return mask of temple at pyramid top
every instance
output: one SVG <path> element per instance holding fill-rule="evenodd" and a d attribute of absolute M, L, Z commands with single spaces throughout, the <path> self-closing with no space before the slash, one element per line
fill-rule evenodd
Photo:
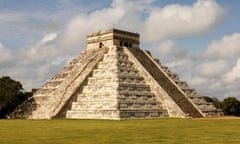
<path fill-rule="evenodd" d="M 196 91 L 185 82 L 180 79 L 177 74 L 172 72 L 157 59 L 152 57 L 150 52 L 139 48 L 139 34 L 116 29 L 112 29 L 87 35 L 87 48 L 80 52 L 79 56 L 74 59 L 59 72 L 44 84 L 39 90 L 35 92 L 33 96 L 19 106 L 10 116 L 14 118 L 45 119 L 60 118 L 89 119 L 112 119 L 116 120 L 125 119 L 150 118 L 171 117 L 192 118 L 218 116 L 223 114 L 221 110 L 217 109 L 214 105 L 203 97 L 198 95 Z"/>
<path fill-rule="evenodd" d="M 121 30 L 117 29 L 109 29 L 111 30 L 101 31 L 87 35 L 87 50 L 99 48 L 101 48 L 104 46 L 106 47 L 114 45 L 116 46 L 132 48 L 138 48 L 139 46 L 139 39 L 140 35 L 138 33 L 134 33 Z"/>

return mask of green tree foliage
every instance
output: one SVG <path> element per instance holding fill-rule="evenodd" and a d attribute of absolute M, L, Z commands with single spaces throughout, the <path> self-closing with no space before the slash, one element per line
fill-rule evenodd
<path fill-rule="evenodd" d="M 207 97 L 208 100 L 206 101 L 212 102 L 215 106 L 217 108 L 222 109 L 225 115 L 229 115 L 240 116 L 240 102 L 237 98 L 233 97 L 229 97 L 224 99 L 223 101 L 219 101 L 218 99 L 214 97 L 214 98 Z"/>
<path fill-rule="evenodd" d="M 225 98 L 222 103 L 222 109 L 224 112 L 224 114 L 229 115 L 233 115 L 240 116 L 240 101 L 239 101 L 234 97 L 227 97 L 229 98 Z"/>
<path fill-rule="evenodd" d="M 29 97 L 32 96 L 32 92 L 25 92 L 24 93 L 22 84 L 18 81 L 16 81 L 7 76 L 5 76 L 0 78 L 0 117 L 4 117 L 7 114 L 13 111 L 16 107 L 18 105 L 24 101 Z"/>

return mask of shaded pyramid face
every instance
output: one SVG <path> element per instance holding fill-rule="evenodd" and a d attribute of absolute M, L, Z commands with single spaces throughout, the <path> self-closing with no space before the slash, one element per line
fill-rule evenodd
<path fill-rule="evenodd" d="M 95 33 L 88 36 L 87 41 L 88 45 L 86 50 L 80 53 L 80 55 L 38 90 L 33 97 L 26 101 L 21 105 L 12 113 L 12 117 L 22 117 L 36 119 L 50 119 L 56 117 L 88 119 L 121 119 L 144 118 L 173 117 L 201 117 L 222 115 L 221 111 L 216 109 L 213 104 L 208 102 L 202 97 L 198 96 L 194 89 L 189 88 L 186 82 L 181 81 L 176 74 L 171 73 L 166 66 L 161 65 L 158 60 L 154 59 L 149 52 L 144 51 L 139 48 L 139 34 L 113 29 L 111 30 Z"/>

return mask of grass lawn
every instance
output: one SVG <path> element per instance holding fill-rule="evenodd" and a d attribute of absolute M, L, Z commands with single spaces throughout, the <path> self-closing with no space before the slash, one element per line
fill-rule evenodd
<path fill-rule="evenodd" d="M 233 144 L 240 144 L 240 120 L 238 119 L 225 120 L 213 119 L 173 119 L 167 118 L 165 119 L 139 120 L 111 121 L 107 120 L 68 120 L 64 119 L 50 120 L 0 120 L 0 144 L 161 144 Z"/>

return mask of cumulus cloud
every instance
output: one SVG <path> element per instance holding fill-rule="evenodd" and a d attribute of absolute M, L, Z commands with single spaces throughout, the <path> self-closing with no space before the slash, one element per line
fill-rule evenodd
<path fill-rule="evenodd" d="M 240 58 L 238 58 L 238 60 L 236 64 L 231 70 L 231 71 L 226 74 L 225 77 L 225 81 L 228 83 L 233 83 L 237 81 L 239 81 L 240 83 Z"/>
<path fill-rule="evenodd" d="M 190 80 L 191 85 L 197 86 L 201 86 L 207 83 L 208 79 L 198 76 L 196 77 L 194 77 L 194 78 Z"/>
<path fill-rule="evenodd" d="M 150 0 L 145 1 L 143 0 L 135 0 L 131 1 L 127 0 L 113 0 L 111 6 L 111 7 L 98 10 L 91 12 L 93 13 L 86 14 L 82 14 L 82 13 L 78 15 L 70 21 L 67 27 L 62 36 L 61 40 L 61 44 L 73 47 L 79 47 L 79 45 L 81 45 L 85 44 L 85 39 L 86 35 L 92 32 L 113 28 L 118 28 L 133 31 L 138 31 L 141 29 L 144 22 L 141 19 L 141 13 L 154 1 Z"/>
<path fill-rule="evenodd" d="M 197 0 L 192 6 L 175 4 L 166 6 L 162 8 L 154 8 L 150 11 L 149 16 L 146 20 L 144 31 L 144 38 L 146 42 L 152 42 L 157 41 L 164 38 L 174 36 L 183 36 L 196 34 L 200 34 L 208 31 L 223 18 L 225 12 L 223 8 L 216 3 L 216 1 L 212 0 L 206 1 L 208 0 Z"/>
<path fill-rule="evenodd" d="M 91 31 L 93 32 L 96 31 L 103 29 L 111 28 L 116 21 L 117 23 L 118 19 L 120 19 L 124 12 L 120 9 L 110 8 L 106 9 L 105 9 L 94 12 L 89 15 L 85 15 L 85 14 L 77 16 L 72 20 L 71 20 L 66 29 L 63 35 L 62 34 L 61 43 L 62 45 L 66 45 L 73 48 L 79 47 L 79 46 L 84 44 L 86 35 Z"/>
<path fill-rule="evenodd" d="M 12 56 L 10 51 L 4 47 L 4 45 L 0 43 L 0 66 L 3 67 L 7 66 L 12 59 L 14 57 Z"/>
<path fill-rule="evenodd" d="M 212 43 L 208 46 L 206 51 L 205 54 L 206 57 L 221 58 L 230 58 L 235 56 L 239 56 L 240 50 L 240 33 L 233 33 L 235 34 L 225 36 L 220 40 L 216 41 L 212 41 Z"/>
<path fill-rule="evenodd" d="M 213 96 L 222 99 L 229 96 L 234 96 L 240 98 L 239 83 L 240 85 L 240 53 L 236 51 L 240 49 L 239 45 L 239 41 L 235 40 L 237 35 L 235 34 L 223 36 L 220 40 L 215 40 L 214 43 L 215 47 L 212 47 L 213 43 L 211 43 L 207 46 L 205 51 L 198 52 L 198 54 L 190 53 L 179 46 L 175 41 L 171 40 L 166 40 L 162 41 L 157 44 L 153 45 L 153 49 L 150 50 L 155 57 L 160 58 L 161 62 L 165 65 L 169 67 L 171 71 L 178 74 L 182 80 L 187 81 L 191 88 L 195 88 L 200 95 Z M 212 49 L 216 50 L 211 56 L 206 54 Z M 220 55 L 228 53 L 226 56 Z"/>
<path fill-rule="evenodd" d="M 55 38 L 56 40 L 57 34 L 58 33 L 50 33 L 48 34 L 42 38 L 41 43 L 45 43 L 53 41 Z"/>
<path fill-rule="evenodd" d="M 152 50 L 154 51 L 154 55 L 159 57 L 165 61 L 166 62 L 178 60 L 182 58 L 185 58 L 187 56 L 187 52 L 186 50 L 182 48 L 178 45 L 172 40 L 168 39 L 169 40 L 162 41 L 157 44 L 154 45 Z"/>
<path fill-rule="evenodd" d="M 206 77 L 217 77 L 222 75 L 229 69 L 227 65 L 226 61 L 222 60 L 217 60 L 215 61 L 208 61 L 202 64 L 200 64 L 199 68 L 198 66 L 199 74 Z"/>
<path fill-rule="evenodd" d="M 160 58 L 161 62 L 169 67 L 172 72 L 178 73 L 183 80 L 189 82 L 190 86 L 196 88 L 200 94 L 221 97 L 228 96 L 231 92 L 237 96 L 239 89 L 236 84 L 239 80 L 239 61 L 236 57 L 240 57 L 240 50 L 239 45 L 240 37 L 238 33 L 224 37 L 220 40 L 213 41 L 206 49 L 206 51 L 197 55 L 193 55 L 177 44 L 171 37 L 198 35 L 207 32 L 223 18 L 225 11 L 222 7 L 213 0 L 198 0 L 192 5 L 169 4 L 163 7 L 157 7 L 153 5 L 154 0 L 113 0 L 111 6 L 100 9 L 88 11 L 75 10 L 61 11 L 63 13 L 47 15 L 47 13 L 26 15 L 26 14 L 16 15 L 18 21 L 24 20 L 27 26 L 23 31 L 18 31 L 15 33 L 27 32 L 37 32 L 37 36 L 34 37 L 34 41 L 29 45 L 16 49 L 8 49 L 0 43 L 0 74 L 7 74 L 23 82 L 26 89 L 35 88 L 39 87 L 47 80 L 57 72 L 72 58 L 85 48 L 86 35 L 89 33 L 110 28 L 118 28 L 127 30 L 140 32 L 144 43 L 154 42 L 150 50 L 155 57 Z M 14 19 L 12 20 L 0 14 L 0 20 L 5 19 L 5 24 L 12 24 Z M 2 70 L 2 65 L 8 65 L 7 62 L 12 62 L 12 65 Z M 34 21 L 42 21 L 35 24 L 30 20 L 35 17 Z M 65 0 L 61 0 L 66 4 L 74 1 Z M 7 25 L 1 26 L 0 31 L 3 31 Z M 32 41 L 31 35 L 24 38 Z M 19 27 L 15 23 L 15 27 L 12 31 Z M 62 24 L 61 29 L 57 28 Z M 4 38 L 3 33 L 0 38 Z M 12 38 L 13 33 L 9 39 Z"/>

